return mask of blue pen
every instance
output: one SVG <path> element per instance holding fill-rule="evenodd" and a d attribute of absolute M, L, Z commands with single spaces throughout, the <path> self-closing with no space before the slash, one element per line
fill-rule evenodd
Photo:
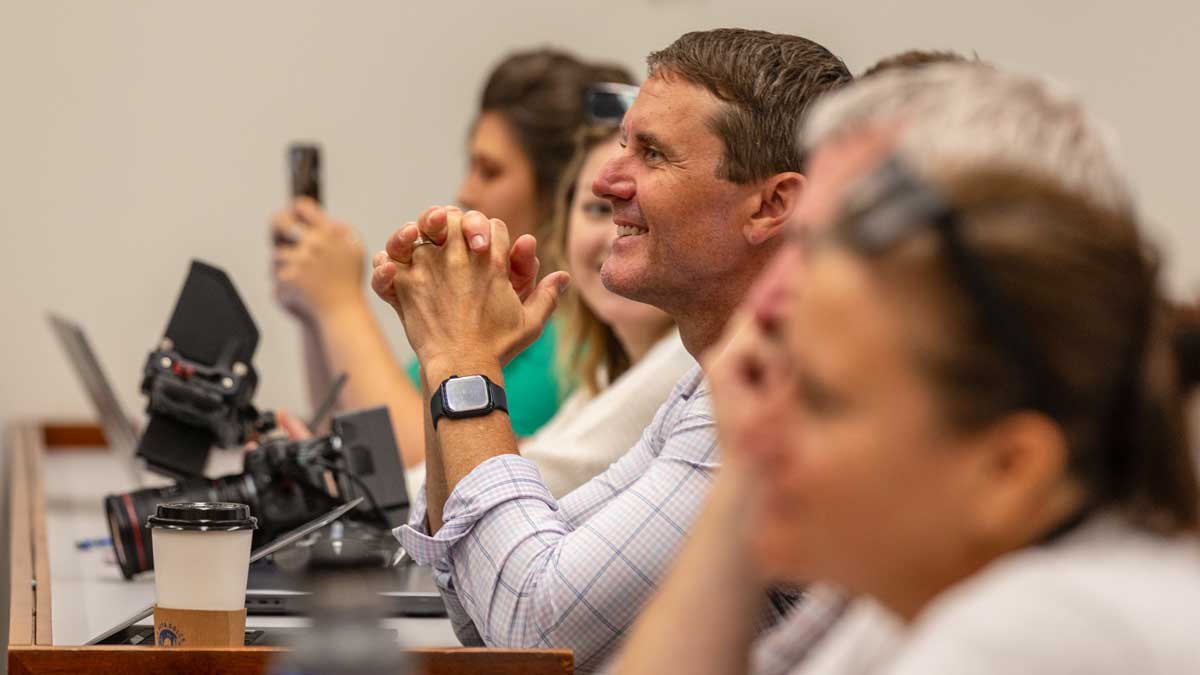
<path fill-rule="evenodd" d="M 111 538 L 106 537 L 102 538 L 95 538 L 79 540 L 75 543 L 78 550 L 88 550 L 92 548 L 104 547 L 108 547 L 112 545 L 112 541 Z"/>

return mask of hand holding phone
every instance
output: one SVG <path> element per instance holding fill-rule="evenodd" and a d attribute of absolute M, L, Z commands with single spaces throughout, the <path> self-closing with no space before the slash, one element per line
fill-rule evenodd
<path fill-rule="evenodd" d="M 354 234 L 350 225 L 333 218 L 322 209 L 320 202 L 320 147 L 310 143 L 293 143 L 287 149 L 287 160 L 293 200 L 271 220 L 272 266 L 276 298 L 285 309 L 302 318 L 310 319 L 332 308 L 361 299 L 365 258 L 363 245 Z M 313 202 L 298 198 L 309 197 Z"/>
<path fill-rule="evenodd" d="M 320 177 L 320 147 L 314 144 L 294 143 L 289 146 L 287 153 L 288 169 L 290 176 L 292 199 L 303 196 L 311 198 L 319 204 L 321 200 Z M 292 246 L 296 244 L 297 238 L 294 232 L 276 227 L 273 236 L 273 245 L 278 246 Z"/>
<path fill-rule="evenodd" d="M 306 196 L 319 203 L 321 202 L 320 177 L 321 155 L 319 146 L 314 144 L 294 143 L 288 148 L 288 161 L 291 177 L 292 198 Z"/>

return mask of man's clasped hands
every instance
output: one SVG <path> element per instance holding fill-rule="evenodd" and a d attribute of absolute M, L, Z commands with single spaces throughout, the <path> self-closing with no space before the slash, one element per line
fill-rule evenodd
<path fill-rule="evenodd" d="M 511 242 L 506 223 L 476 211 L 465 212 L 454 206 L 433 206 L 391 234 L 384 249 L 374 256 L 371 285 L 376 294 L 395 309 L 428 381 L 436 383 L 467 363 L 503 366 L 538 338 L 569 282 L 569 275 L 559 270 L 538 281 L 539 262 L 536 239 L 528 233 Z"/>

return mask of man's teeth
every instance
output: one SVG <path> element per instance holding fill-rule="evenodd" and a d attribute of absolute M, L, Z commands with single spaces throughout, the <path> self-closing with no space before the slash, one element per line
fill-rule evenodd
<path fill-rule="evenodd" d="M 621 237 L 631 236 L 644 234 L 648 232 L 648 228 L 629 225 L 617 225 L 618 232 L 618 236 Z"/>

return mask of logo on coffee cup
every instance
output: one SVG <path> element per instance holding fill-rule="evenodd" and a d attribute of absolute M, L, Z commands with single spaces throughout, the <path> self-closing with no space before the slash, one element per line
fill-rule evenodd
<path fill-rule="evenodd" d="M 186 639 L 181 637 L 178 627 L 170 623 L 164 622 L 157 628 L 157 644 L 161 646 L 179 646 L 185 643 Z"/>

